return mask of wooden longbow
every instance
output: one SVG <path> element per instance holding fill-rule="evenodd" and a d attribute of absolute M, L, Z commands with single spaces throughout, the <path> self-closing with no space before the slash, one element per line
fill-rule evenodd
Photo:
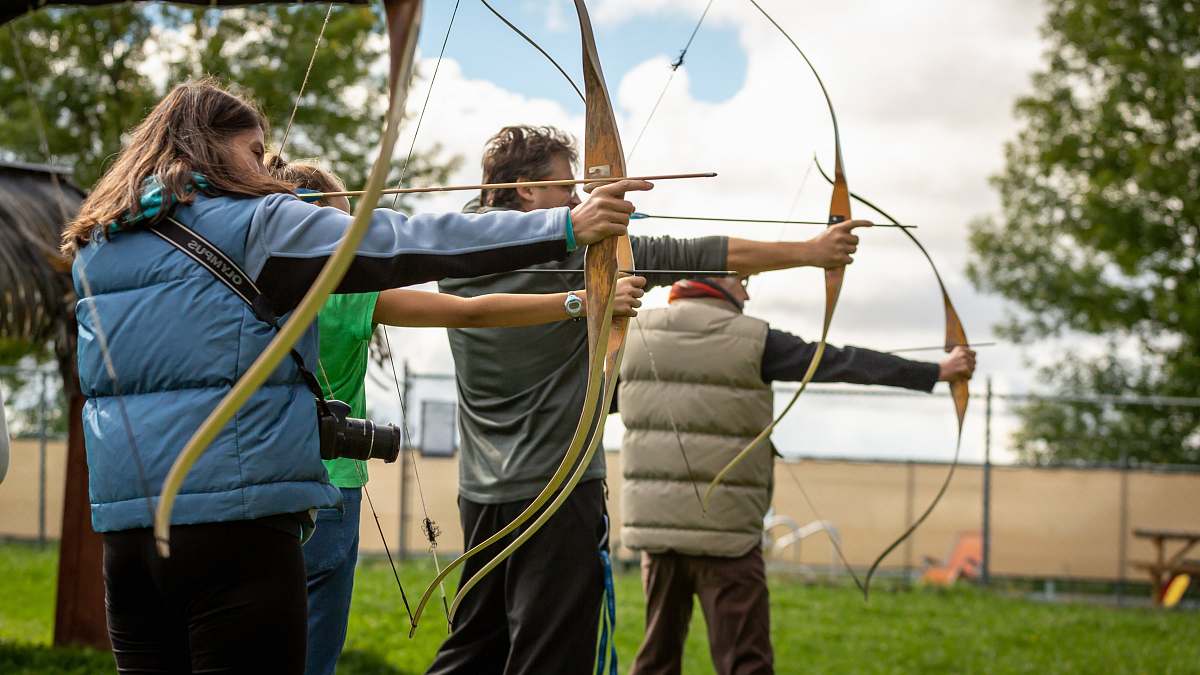
<path fill-rule="evenodd" d="M 821 335 L 812 359 L 795 393 L 779 415 L 717 473 L 705 491 L 704 502 L 706 508 L 715 488 L 728 476 L 733 469 L 754 451 L 769 441 L 772 432 L 790 411 L 817 371 L 826 348 L 828 335 L 845 276 L 845 266 L 826 269 L 824 277 L 825 305 Z M 837 117 L 830 95 L 814 64 L 783 27 L 754 0 L 748 1 L 766 18 L 800 55 L 814 76 L 821 90 L 830 113 L 833 128 L 835 157 L 833 186 L 827 226 L 833 226 L 851 219 L 850 193 L 845 175 L 842 148 Z"/>
<path fill-rule="evenodd" d="M 618 270 L 634 270 L 631 242 L 627 236 L 606 239 L 587 248 L 585 255 L 585 286 L 588 294 L 587 313 L 589 360 L 584 403 L 574 434 L 555 472 L 541 491 L 521 513 L 504 527 L 451 562 L 434 578 L 418 602 L 412 631 L 438 585 L 455 569 L 476 555 L 507 537 L 531 519 L 537 517 L 517 537 L 461 586 L 450 607 L 451 621 L 466 594 L 534 535 L 558 510 L 580 480 L 601 442 L 605 422 L 615 389 L 626 338 L 628 319 L 612 317 Z M 586 116 L 584 178 L 606 179 L 623 177 L 627 175 L 614 113 L 604 78 L 589 16 L 584 0 L 575 0 L 580 26 L 585 87 Z M 604 302 L 593 302 L 602 297 Z"/>
<path fill-rule="evenodd" d="M 932 501 L 902 534 L 882 551 L 873 561 L 864 580 L 863 588 L 864 598 L 869 596 L 870 581 L 883 560 L 913 533 L 929 516 L 945 494 L 955 473 L 961 450 L 962 433 L 970 396 L 968 379 L 950 381 L 950 389 L 957 422 L 956 443 L 951 466 Z M 929 252 L 917 238 L 908 229 L 901 229 L 919 250 L 929 264 L 935 276 L 943 302 L 945 324 L 944 329 L 944 349 L 948 352 L 957 346 L 970 346 L 964 327 L 947 291 L 944 281 Z M 874 211 L 892 223 L 899 221 L 870 201 L 852 192 L 851 197 Z M 817 169 L 827 181 L 834 181 L 817 161 Z"/>

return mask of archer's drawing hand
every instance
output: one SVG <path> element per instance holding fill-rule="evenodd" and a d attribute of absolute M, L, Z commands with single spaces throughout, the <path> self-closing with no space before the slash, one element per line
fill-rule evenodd
<path fill-rule="evenodd" d="M 947 356 L 939 365 L 939 381 L 951 382 L 961 380 L 969 380 L 973 375 L 976 365 L 976 352 L 965 346 L 955 346 Z"/>
<path fill-rule="evenodd" d="M 618 279 L 613 304 L 613 317 L 636 317 L 638 308 L 642 305 L 641 299 L 645 293 L 646 278 L 641 276 L 625 276 Z"/>
<path fill-rule="evenodd" d="M 623 197 L 625 193 L 631 191 L 643 191 L 653 189 L 653 184 L 646 181 L 634 180 L 623 180 L 600 185 L 591 190 L 591 197 L 572 209 L 571 216 L 576 243 L 581 246 L 590 245 L 608 237 L 626 235 L 631 214 L 635 211 L 634 204 Z"/>
<path fill-rule="evenodd" d="M 874 223 L 866 220 L 851 220 L 828 227 L 820 234 L 807 241 L 810 245 L 813 259 L 810 265 L 827 269 L 845 266 L 853 262 L 852 254 L 856 252 L 859 241 L 859 237 L 852 232 L 859 227 L 869 227 Z"/>

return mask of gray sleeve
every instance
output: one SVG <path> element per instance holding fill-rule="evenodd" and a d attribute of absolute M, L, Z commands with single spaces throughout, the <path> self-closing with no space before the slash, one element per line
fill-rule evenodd
<path fill-rule="evenodd" d="M 723 236 L 714 236 L 686 239 L 681 239 L 668 236 L 648 237 L 640 237 L 634 236 L 632 242 L 636 267 L 642 269 L 685 270 L 708 270 L 717 271 L 726 269 L 728 246 L 728 238 Z M 659 275 L 648 275 L 647 280 L 648 286 L 669 285 L 679 280 L 679 276 Z"/>
<path fill-rule="evenodd" d="M 337 292 L 344 293 L 375 291 L 445 278 L 496 273 L 566 257 L 566 231 L 570 224 L 568 208 L 528 212 L 498 211 L 481 214 L 445 213 L 408 216 L 388 209 L 376 209 L 352 264 Z M 338 209 L 309 205 L 291 196 L 282 194 L 265 197 L 254 213 L 247 239 L 246 271 L 281 310 L 295 305 L 337 247 L 353 218 Z"/>

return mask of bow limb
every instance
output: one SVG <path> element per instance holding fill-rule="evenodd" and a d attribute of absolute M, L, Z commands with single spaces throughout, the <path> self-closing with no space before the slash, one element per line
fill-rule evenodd
<path fill-rule="evenodd" d="M 768 441 L 773 431 L 794 406 L 796 402 L 816 374 L 826 348 L 828 335 L 844 280 L 845 266 L 825 269 L 825 306 L 821 336 L 812 359 L 796 391 L 780 414 L 729 462 L 715 476 L 706 490 L 703 501 L 706 509 L 716 487 L 729 475 L 732 470 L 754 451 Z M 833 127 L 835 158 L 835 173 L 828 220 L 828 225 L 832 226 L 851 219 L 850 193 L 845 176 L 839 126 L 832 100 L 815 66 L 799 46 L 775 19 L 754 0 L 748 1 L 768 20 L 799 54 L 814 76 L 826 101 Z"/>
<path fill-rule="evenodd" d="M 960 455 L 962 432 L 970 395 L 968 381 L 964 379 L 951 382 L 950 387 L 957 422 L 956 445 L 950 469 L 930 504 L 913 523 L 874 560 L 866 575 L 863 590 L 864 598 L 868 597 L 870 581 L 881 562 L 914 532 L 930 515 L 947 490 L 955 473 Z M 943 279 L 930 254 L 920 241 L 908 229 L 900 228 L 918 249 L 930 265 L 939 287 L 943 302 L 945 321 L 945 351 L 949 352 L 956 346 L 970 346 L 962 322 L 951 300 Z M 851 197 L 879 214 L 894 224 L 899 222 L 888 213 L 870 201 L 854 193 L 850 193 Z M 833 181 L 817 161 L 817 168 L 827 181 Z"/>
<path fill-rule="evenodd" d="M 321 307 L 343 278 L 369 226 L 372 214 L 386 180 L 405 107 L 408 84 L 411 77 L 421 12 L 421 0 L 385 0 L 385 7 L 391 44 L 390 95 L 388 112 L 379 154 L 368 178 L 366 192 L 356 206 L 354 218 L 343 239 L 299 304 L 273 340 L 197 430 L 173 464 L 163 485 L 154 523 L 155 536 L 160 556 L 170 556 L 169 535 L 174 502 L 189 472 L 219 433 L 287 355 L 289 351 L 309 327 Z"/>
<path fill-rule="evenodd" d="M 467 592 L 531 538 L 561 507 L 582 478 L 602 441 L 605 424 L 615 391 L 627 336 L 628 318 L 612 318 L 612 309 L 619 269 L 634 270 L 633 252 L 628 236 L 608 238 L 588 247 L 585 256 L 585 284 L 588 295 L 588 326 L 589 356 L 594 364 L 603 355 L 603 369 L 589 371 L 589 389 L 596 379 L 603 382 L 603 396 L 595 416 L 586 450 L 569 478 L 550 482 L 543 491 L 559 491 L 554 499 L 520 535 L 462 586 L 452 603 L 450 612 L 452 618 Z M 585 178 L 612 178 L 627 176 L 624 157 L 615 117 L 601 66 L 588 11 L 584 0 L 575 0 L 581 34 L 586 110 L 584 172 Z M 602 297 L 603 303 L 594 302 Z"/>

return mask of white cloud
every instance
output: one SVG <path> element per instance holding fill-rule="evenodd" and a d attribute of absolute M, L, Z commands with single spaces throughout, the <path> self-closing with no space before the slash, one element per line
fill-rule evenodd
<path fill-rule="evenodd" d="M 1027 90 L 1042 47 L 1037 31 L 1043 9 L 1039 0 L 973 2 L 968 12 L 957 1 L 801 3 L 766 0 L 765 5 L 804 48 L 824 78 L 839 114 L 849 185 L 920 229 L 915 232 L 934 257 L 973 340 L 986 340 L 1005 309 L 1002 301 L 976 293 L 964 279 L 967 223 L 976 216 L 995 211 L 998 202 L 986 179 L 1002 167 L 1002 144 L 1014 134 L 1013 102 Z M 734 28 L 746 57 L 746 80 L 728 99 L 714 103 L 697 100 L 690 85 L 706 73 L 680 69 L 630 167 L 632 173 L 714 170 L 722 174 L 716 180 L 664 183 L 636 200 L 648 212 L 785 217 L 815 151 L 827 165 L 832 155 L 832 127 L 820 91 L 798 55 L 747 2 L 715 2 L 707 23 Z M 830 341 L 887 349 L 939 343 L 943 324 L 940 297 L 929 265 L 899 232 L 881 229 L 863 232 L 859 259 L 849 270 Z M 466 158 L 452 180 L 467 183 L 479 180 L 478 156 L 485 140 L 505 123 L 555 124 L 581 137 L 582 121 L 555 102 L 519 94 L 520 72 L 504 83 L 466 78 L 456 60 L 445 60 L 417 144 L 421 150 L 440 144 L 444 153 Z M 862 399 L 813 399 L 802 413 L 778 431 L 781 446 L 792 451 L 937 456 L 953 438 L 948 401 L 912 407 L 903 399 L 899 408 L 915 410 L 921 423 L 904 427 L 904 444 L 878 437 L 848 431 L 816 437 L 798 421 L 859 411 Z M 750 311 L 782 328 L 814 340 L 819 334 L 823 297 L 821 275 L 813 270 L 766 273 L 753 282 Z M 669 73 L 667 58 L 654 57 L 609 82 L 628 150 Z M 662 11 L 697 17 L 705 0 L 609 0 L 590 4 L 597 26 L 653 18 Z M 639 232 L 685 236 L 721 233 L 769 240 L 811 237 L 820 228 L 639 222 Z M 1023 390 L 1035 384 L 1016 347 L 1003 346 L 982 351 L 976 389 L 982 392 L 984 376 L 994 375 L 1001 388 Z M 395 334 L 397 352 L 429 369 L 448 371 L 452 365 L 442 330 L 410 330 Z M 824 218 L 830 190 L 814 171 L 805 185 L 792 216 Z M 457 209 L 469 195 L 434 195 L 420 203 L 425 210 Z M 976 419 L 964 445 L 968 457 L 978 450 L 982 431 Z M 552 2 L 546 24 L 574 23 Z M 416 87 L 409 104 L 412 109 L 424 98 L 423 86 Z M 432 72 L 432 60 L 422 59 L 423 72 Z M 651 304 L 664 302 L 662 292 L 651 295 Z M 936 351 L 916 358 L 937 359 Z"/>

